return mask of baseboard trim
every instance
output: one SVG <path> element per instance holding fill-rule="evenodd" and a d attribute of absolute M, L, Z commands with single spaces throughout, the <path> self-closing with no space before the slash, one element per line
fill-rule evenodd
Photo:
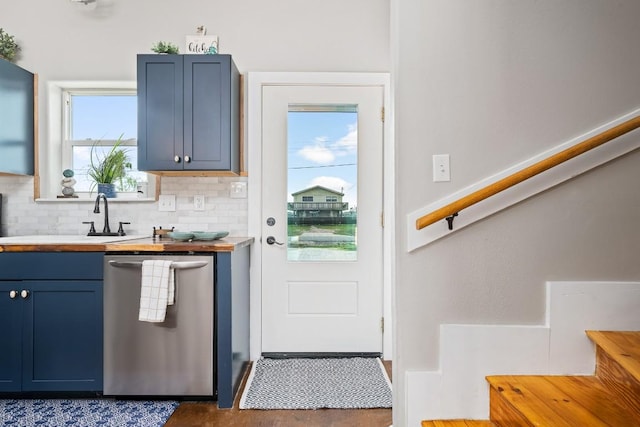
<path fill-rule="evenodd" d="M 275 359 L 298 358 L 351 358 L 355 357 L 370 358 L 379 358 L 383 355 L 380 353 L 358 352 L 263 352 L 261 357 Z"/>

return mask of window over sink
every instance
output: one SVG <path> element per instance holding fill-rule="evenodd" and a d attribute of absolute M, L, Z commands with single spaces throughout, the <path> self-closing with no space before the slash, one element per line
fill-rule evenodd
<path fill-rule="evenodd" d="M 69 169 L 74 170 L 76 201 L 95 198 L 96 189 L 87 173 L 92 153 L 95 162 L 96 157 L 101 158 L 120 140 L 120 146 L 125 150 L 131 166 L 125 179 L 116 184 L 118 196 L 116 200 L 147 200 L 155 198 L 156 177 L 137 170 L 137 94 L 135 82 L 83 81 L 56 81 L 48 83 L 48 137 L 41 139 L 40 169 L 41 173 L 40 197 L 47 200 L 56 200 L 61 193 L 62 170 Z"/>

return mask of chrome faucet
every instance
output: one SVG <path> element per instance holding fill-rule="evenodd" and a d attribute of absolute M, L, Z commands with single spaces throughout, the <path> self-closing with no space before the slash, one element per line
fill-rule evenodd
<path fill-rule="evenodd" d="M 104 201 L 104 226 L 101 235 L 117 235 L 117 233 L 112 233 L 110 229 L 108 213 L 108 203 L 106 195 L 103 193 L 99 193 L 96 198 L 94 209 L 93 213 L 100 214 L 100 208 L 99 206 L 101 197 Z"/>

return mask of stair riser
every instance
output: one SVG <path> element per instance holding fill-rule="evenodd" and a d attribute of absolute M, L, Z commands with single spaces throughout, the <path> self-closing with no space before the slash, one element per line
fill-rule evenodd
<path fill-rule="evenodd" d="M 633 376 L 617 362 L 604 350 L 600 346 L 596 346 L 596 353 L 597 364 L 596 371 L 596 376 L 601 379 L 606 386 L 615 391 L 619 398 L 619 402 L 629 409 L 640 419 L 640 384 L 637 379 Z"/>

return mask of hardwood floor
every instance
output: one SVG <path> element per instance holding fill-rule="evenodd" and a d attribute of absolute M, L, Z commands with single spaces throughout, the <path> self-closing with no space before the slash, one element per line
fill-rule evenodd
<path fill-rule="evenodd" d="M 242 410 L 238 408 L 239 399 L 246 380 L 246 375 L 232 409 L 218 409 L 216 402 L 184 402 L 179 406 L 166 423 L 164 427 L 211 427 L 215 426 L 234 427 L 350 427 L 389 427 L 392 423 L 392 409 L 367 409 L 357 410 L 335 409 L 305 410 Z M 391 379 L 391 361 L 384 361 L 385 369 Z"/>

